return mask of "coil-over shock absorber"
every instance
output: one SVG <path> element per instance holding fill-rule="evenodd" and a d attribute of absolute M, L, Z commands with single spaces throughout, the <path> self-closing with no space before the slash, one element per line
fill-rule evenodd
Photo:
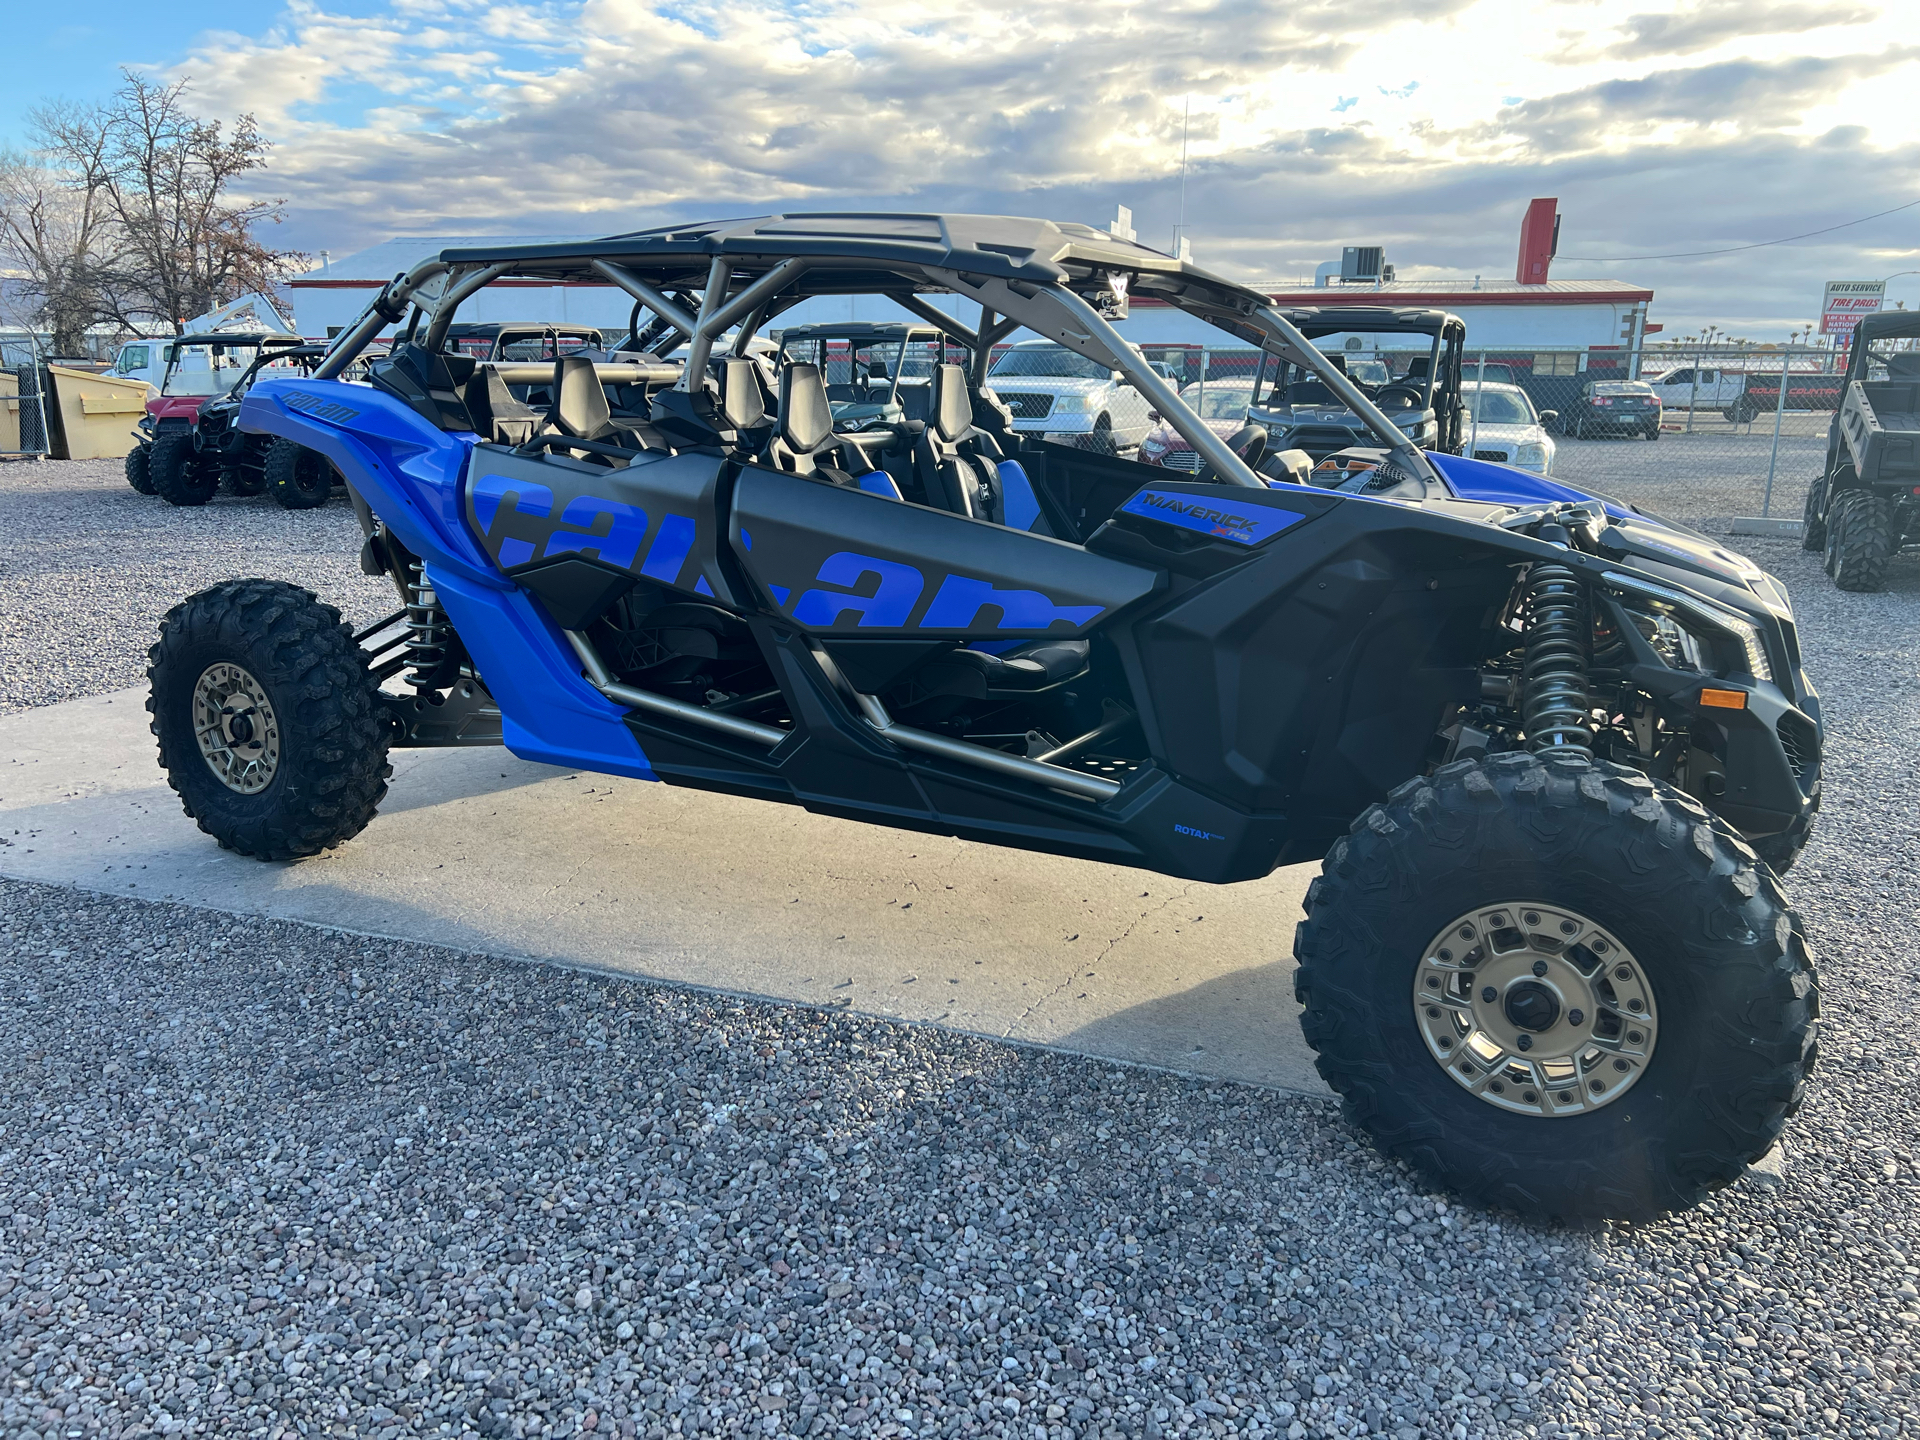
<path fill-rule="evenodd" d="M 407 683 L 422 691 L 441 688 L 453 682 L 447 673 L 452 648 L 452 630 L 444 609 L 430 583 L 426 581 L 421 561 L 414 559 L 408 561 L 406 620 L 408 631 L 406 643 Z"/>
<path fill-rule="evenodd" d="M 1585 591 L 1572 568 L 1549 561 L 1533 564 L 1525 580 L 1526 601 L 1521 708 L 1528 747 L 1534 750 L 1558 749 L 1590 755 L 1594 734 L 1589 714 L 1588 655 L 1591 628 Z"/>

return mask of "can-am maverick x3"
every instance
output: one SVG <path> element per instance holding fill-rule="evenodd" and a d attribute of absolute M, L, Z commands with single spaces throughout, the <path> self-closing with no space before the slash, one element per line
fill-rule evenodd
<path fill-rule="evenodd" d="M 803 805 L 824 813 L 1230 883 L 1322 860 L 1295 943 L 1304 1026 L 1323 1074 L 1381 1146 L 1472 1197 L 1542 1215 L 1645 1216 L 1696 1202 L 1773 1145 L 1811 1067 L 1817 998 L 1807 947 L 1777 878 L 1749 844 L 1790 833 L 1810 811 L 1820 761 L 1818 715 L 1782 587 L 1701 537 L 1514 469 L 1426 453 L 1257 292 L 1091 227 L 999 216 L 826 214 L 682 225 L 578 244 L 450 248 L 390 283 L 308 379 L 262 380 L 245 397 L 241 424 L 320 450 L 345 474 L 366 533 L 363 564 L 392 578 L 404 608 L 359 637 L 305 590 L 258 578 L 218 584 L 173 609 L 151 654 L 151 708 L 163 762 L 189 813 L 225 846 L 268 859 L 310 855 L 356 834 L 385 795 L 390 745 L 501 742 L 524 758 Z M 1216 435 L 1113 328 L 1134 296 L 1159 299 L 1318 377 L 1390 454 L 1338 491 L 1307 486 L 1308 457 L 1283 452 L 1280 484 L 1261 479 L 1265 430 Z M 786 362 L 772 385 L 748 348 L 764 326 L 807 297 L 880 295 L 949 336 L 971 359 L 934 367 L 926 422 L 837 433 L 820 367 Z M 1016 434 L 982 385 L 992 345 L 1022 326 L 1122 374 L 1206 461 L 1196 478 Z M 619 285 L 652 317 L 611 360 L 491 365 L 444 352 L 441 340 L 463 300 L 499 281 Z M 335 379 L 377 332 L 405 325 L 366 385 Z M 532 375 L 552 387 L 544 413 L 512 395 Z"/>

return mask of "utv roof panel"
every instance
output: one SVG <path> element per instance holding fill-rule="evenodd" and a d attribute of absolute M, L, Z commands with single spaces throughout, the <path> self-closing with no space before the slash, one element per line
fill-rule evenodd
<path fill-rule="evenodd" d="M 1865 316 L 1858 321 L 1855 334 L 1859 339 L 1869 342 L 1887 338 L 1920 338 L 1920 311 L 1887 310 Z"/>
<path fill-rule="evenodd" d="M 655 283 L 703 284 L 707 264 L 718 255 L 737 259 L 736 270 L 752 274 L 794 257 L 824 262 L 799 280 L 795 288 L 800 295 L 899 289 L 899 272 L 940 268 L 1039 284 L 1085 281 L 1097 271 L 1119 272 L 1133 277 L 1134 294 L 1176 289 L 1240 311 L 1267 303 L 1261 293 L 1147 247 L 1079 223 L 994 215 L 820 212 L 787 214 L 667 226 L 581 242 L 448 248 L 437 257 L 453 266 L 507 264 L 514 276 L 605 283 L 590 263 L 598 259 L 632 267 Z"/>
<path fill-rule="evenodd" d="M 782 342 L 798 338 L 883 339 L 896 339 L 917 334 L 937 336 L 941 333 L 937 327 L 923 322 L 825 322 L 787 327 L 779 332 Z"/>
<path fill-rule="evenodd" d="M 1277 311 L 1310 339 L 1333 333 L 1352 332 L 1438 334 L 1451 323 L 1463 327 L 1465 323 L 1448 311 L 1433 308 L 1340 305 L 1320 307 L 1293 307 Z"/>
<path fill-rule="evenodd" d="M 285 332 L 204 332 L 197 334 L 184 335 L 162 339 L 159 343 L 175 345 L 206 346 L 213 348 L 237 348 L 267 345 L 298 345 L 303 343 L 303 337 Z"/>

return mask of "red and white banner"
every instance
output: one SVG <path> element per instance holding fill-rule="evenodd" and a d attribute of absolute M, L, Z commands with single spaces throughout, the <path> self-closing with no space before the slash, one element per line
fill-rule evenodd
<path fill-rule="evenodd" d="M 1820 334 L 1849 338 L 1862 316 L 1877 312 L 1883 307 L 1885 280 L 1868 280 L 1864 281 L 1830 281 L 1826 283 L 1820 323 Z"/>

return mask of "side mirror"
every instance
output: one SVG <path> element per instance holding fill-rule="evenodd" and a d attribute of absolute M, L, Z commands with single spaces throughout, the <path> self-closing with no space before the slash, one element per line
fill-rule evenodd
<path fill-rule="evenodd" d="M 1556 410 L 1548 409 L 1539 412 L 1539 420 L 1542 425 L 1546 425 L 1558 420 L 1560 413 Z"/>

